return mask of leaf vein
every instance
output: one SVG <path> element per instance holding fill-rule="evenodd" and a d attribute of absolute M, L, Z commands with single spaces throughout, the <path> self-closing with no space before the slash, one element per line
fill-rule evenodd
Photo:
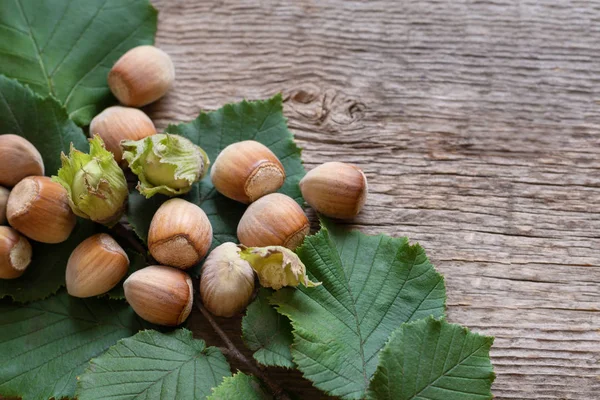
<path fill-rule="evenodd" d="M 95 66 L 86 73 L 72 86 L 67 95 L 64 102 L 65 106 L 68 105 L 74 90 L 86 77 L 97 69 L 112 53 L 116 49 L 117 49 L 124 43 L 137 33 L 142 26 L 146 23 L 148 19 L 144 19 L 132 32 L 130 35 L 129 35 L 113 48 L 107 52 L 107 53 Z M 69 114 L 71 115 L 83 108 L 88 106 L 83 106 L 75 110 Z"/>
<path fill-rule="evenodd" d="M 45 65 L 42 59 L 40 49 L 36 39 L 35 38 L 31 26 L 27 17 L 24 12 L 23 7 L 20 0 L 16 0 L 16 4 L 18 5 L 20 12 L 25 22 L 29 32 L 29 36 L 31 39 L 36 51 L 36 56 L 39 62 L 39 64 L 42 73 L 47 82 L 48 88 L 51 94 L 55 94 L 54 88 L 51 80 L 46 70 Z"/>
<path fill-rule="evenodd" d="M 85 35 L 97 17 L 102 11 L 105 5 L 107 4 L 108 0 L 104 0 L 104 2 L 101 7 L 99 7 L 91 19 L 87 23 L 83 32 L 79 35 L 75 41 L 69 48 L 61 60 L 50 74 L 50 79 L 58 72 L 75 47 L 77 46 L 80 41 Z"/>

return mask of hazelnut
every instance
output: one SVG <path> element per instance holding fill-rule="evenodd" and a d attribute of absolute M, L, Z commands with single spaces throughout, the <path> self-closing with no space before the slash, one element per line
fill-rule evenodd
<path fill-rule="evenodd" d="M 217 191 L 227 197 L 242 203 L 248 204 L 267 194 L 275 192 L 283 185 L 286 176 L 283 166 L 275 154 L 268 148 L 259 142 L 248 140 L 228 145 L 217 157 L 211 170 L 211 180 Z"/>
<path fill-rule="evenodd" d="M 42 157 L 37 149 L 27 140 L 23 137 L 11 134 L 0 135 L 0 185 L 8 187 L 13 187 L 25 177 L 35 175 L 44 175 L 45 170 Z"/>
<path fill-rule="evenodd" d="M 83 241 L 73 250 L 67 264 L 66 273 L 66 285 L 68 293 L 72 296 L 83 298 L 104 294 L 117 285 L 127 272 L 129 265 L 129 258 L 120 245 L 108 234 L 102 233 L 91 236 Z"/>
<path fill-rule="evenodd" d="M 5 188 L 0 186 L 0 225 L 3 225 L 7 223 L 6 214 L 6 208 L 10 192 L 9 190 Z"/>
<path fill-rule="evenodd" d="M 352 165 L 340 162 L 327 162 L 309 171 L 299 183 L 303 197 L 310 206 L 320 213 L 333 218 L 344 219 L 351 219 L 359 213 L 365 202 L 368 191 L 367 180 L 363 172 L 358 168 Z"/>
<path fill-rule="evenodd" d="M 123 105 L 135 107 L 141 107 L 157 100 L 166 94 L 174 82 L 175 72 L 171 58 L 163 51 L 151 45 L 146 45 L 133 48 L 124 54 L 114 65 L 108 75 L 108 84 L 112 92 Z"/>
<path fill-rule="evenodd" d="M 104 142 L 106 149 L 114 154 L 115 162 L 122 163 L 122 149 L 120 144 L 122 140 L 140 140 L 151 135 L 156 134 L 156 129 L 150 118 L 142 111 L 135 108 L 131 108 L 119 106 L 114 106 L 106 109 L 92 119 L 90 126 L 90 137 L 97 134 L 101 137 Z"/>
<path fill-rule="evenodd" d="M 10 227 L 6 226 L 0 226 L 0 279 L 12 279 L 20 277 L 23 274 L 30 263 L 32 255 L 32 249 L 30 243 L 26 238 Z"/>
<path fill-rule="evenodd" d="M 59 243 L 65 241 L 70 235 L 76 224 L 76 218 L 69 205 L 67 192 L 60 184 L 53 182 L 50 178 L 41 176 L 26 177 L 11 190 L 7 205 L 7 216 L 9 224 L 18 231 L 31 239 L 45 243 Z"/>
<path fill-rule="evenodd" d="M 277 193 L 273 193 L 262 197 L 250 205 L 243 215 L 237 227 L 237 236 L 242 244 L 249 247 L 283 246 L 293 250 L 302 243 L 305 237 L 310 232 L 310 224 L 301 207 L 291 198 L 285 195 Z"/>
<path fill-rule="evenodd" d="M 229 317 L 236 315 L 246 308 L 252 296 L 254 289 L 254 272 L 249 263 L 240 257 L 240 250 L 236 244 L 229 242 L 216 247 L 208 256 L 201 270 L 200 291 L 202 302 L 207 310 L 216 316 Z"/>
<path fill-rule="evenodd" d="M 212 241 L 212 226 L 204 211 L 196 205 L 179 198 L 173 198 L 162 204 L 155 214 L 151 222 L 148 237 L 148 244 L 151 255 L 160 263 L 182 269 L 187 269 L 199 263 L 209 251 Z"/>
<path fill-rule="evenodd" d="M 164 266 L 150 266 L 135 272 L 128 277 L 124 283 L 124 291 L 126 299 L 137 314 L 142 318 L 152 323 L 161 325 L 174 326 L 181 324 L 189 316 L 193 302 L 193 288 L 191 279 L 184 271 Z"/>

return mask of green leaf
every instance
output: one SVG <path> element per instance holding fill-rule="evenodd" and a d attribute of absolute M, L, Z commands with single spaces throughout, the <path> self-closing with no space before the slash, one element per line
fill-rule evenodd
<path fill-rule="evenodd" d="M 50 93 L 65 106 L 71 119 L 81 125 L 87 125 L 93 117 L 115 101 L 107 85 L 107 75 L 114 62 L 129 49 L 142 44 L 153 44 L 156 29 L 157 13 L 147 0 L 88 0 L 84 2 L 68 0 L 5 0 L 0 3 L 0 73 L 16 79 L 30 86 L 35 92 L 45 95 Z"/>
<path fill-rule="evenodd" d="M 165 132 L 184 136 L 205 150 L 211 162 L 215 160 L 220 151 L 230 144 L 245 140 L 255 140 L 268 146 L 278 157 L 284 166 L 287 177 L 280 191 L 295 199 L 299 204 L 303 202 L 298 183 L 305 173 L 300 157 L 300 149 L 295 145 L 292 135 L 287 127 L 286 119 L 283 115 L 282 96 L 279 94 L 268 100 L 248 102 L 244 101 L 234 104 L 228 104 L 216 111 L 200 114 L 197 119 L 189 123 L 169 126 Z M 229 241 L 237 242 L 236 233 L 237 225 L 247 206 L 224 197 L 216 191 L 208 174 L 201 182 L 194 184 L 191 191 L 183 198 L 200 206 L 206 213 L 212 225 L 214 237 L 212 248 Z M 129 221 L 142 240 L 146 241 L 151 220 L 158 207 L 169 198 L 157 195 L 147 200 L 134 190 L 130 194 L 128 213 Z"/>
<path fill-rule="evenodd" d="M 421 399 L 440 400 L 481 400 L 492 399 L 491 386 L 495 378 L 489 354 L 494 338 L 473 333 L 459 325 L 449 323 L 443 320 L 428 319 L 402 325 L 391 337 L 379 356 L 379 364 L 369 388 L 368 398 L 375 400 L 417 400 Z"/>
<path fill-rule="evenodd" d="M 118 285 L 108 292 L 108 296 L 110 299 L 119 300 L 125 299 L 124 291 L 123 286 L 123 282 L 134 272 L 140 269 L 144 268 L 148 265 L 144 256 L 132 250 L 126 249 L 126 252 L 128 256 L 130 263 L 126 276 L 120 281 Z"/>
<path fill-rule="evenodd" d="M 237 372 L 234 376 L 226 378 L 223 381 L 219 386 L 213 389 L 213 394 L 207 399 L 212 400 L 270 400 L 274 398 L 265 391 L 256 377 L 247 375 L 241 372 Z"/>
<path fill-rule="evenodd" d="M 89 146 L 83 131 L 69 119 L 65 110 L 56 100 L 50 97 L 43 98 L 33 92 L 28 88 L 13 80 L 0 75 L 0 134 L 15 134 L 23 137 L 29 141 L 38 149 L 43 158 L 47 177 L 56 174 L 61 165 L 60 152 L 68 153 L 72 141 L 77 149 L 88 152 Z M 4 42 L 0 39 L 0 65 L 2 65 L 2 52 L 1 47 Z M 2 12 L 3 6 L 0 6 L 0 22 L 3 16 Z M 3 29 L 0 24 L 0 37 Z"/>
<path fill-rule="evenodd" d="M 79 400 L 106 399 L 110 398 L 129 399 L 141 398 L 167 400 L 204 399 L 211 393 L 211 389 L 220 384 L 224 377 L 231 376 L 229 365 L 221 352 L 216 347 L 206 347 L 205 341 L 193 339 L 192 332 L 185 329 L 180 329 L 167 334 L 151 330 L 140 332 L 134 336 L 120 341 L 101 356 L 91 360 L 89 367 L 79 379 L 76 396 Z"/>
<path fill-rule="evenodd" d="M 67 241 L 57 244 L 45 244 L 30 240 L 32 247 L 32 261 L 23 275 L 17 279 L 5 280 L 0 280 L 0 298 L 9 297 L 18 302 L 26 302 L 43 299 L 57 292 L 59 288 L 65 285 L 65 272 L 68 259 L 75 247 L 88 237 L 96 233 L 98 226 L 90 221 L 78 218 L 76 227 Z"/>
<path fill-rule="evenodd" d="M 0 355 L 0 396 L 21 396 L 23 400 L 74 397 L 76 376 L 83 372 L 85 365 L 91 357 L 96 357 L 121 338 L 130 336 L 146 326 L 124 302 L 93 299 L 77 299 L 69 296 L 64 291 L 45 300 L 24 305 L 20 305 L 6 301 L 0 301 Z"/>
<path fill-rule="evenodd" d="M 314 382 L 315 386 L 333 395 L 348 399 L 358 399 L 364 396 L 377 364 L 377 354 L 382 349 L 391 333 L 403 323 L 420 319 L 432 315 L 439 317 L 444 315 L 445 305 L 445 287 L 443 277 L 437 273 L 419 245 L 409 245 L 407 238 L 394 238 L 384 235 L 368 236 L 356 231 L 349 232 L 329 223 L 317 234 L 307 238 L 298 252 L 312 279 L 323 282 L 321 286 L 315 288 L 281 289 L 272 296 L 271 300 L 279 312 L 289 317 L 293 327 L 294 340 L 292 348 L 293 359 L 306 378 Z"/>
<path fill-rule="evenodd" d="M 291 331 L 292 329 L 288 318 L 277 313 L 275 309 L 269 304 L 269 299 L 274 291 L 261 287 L 256 298 L 247 308 L 246 314 L 242 320 L 242 329 L 243 339 L 248 348 L 254 352 L 253 357 L 261 364 L 267 366 L 279 366 L 289 368 L 294 368 L 290 348 L 293 338 Z"/>

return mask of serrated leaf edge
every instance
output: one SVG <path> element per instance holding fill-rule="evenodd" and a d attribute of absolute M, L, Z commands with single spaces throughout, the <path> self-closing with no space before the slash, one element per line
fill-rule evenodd
<path fill-rule="evenodd" d="M 293 349 L 296 347 L 296 333 L 303 338 L 312 338 L 316 336 L 298 326 L 288 313 L 281 310 L 279 306 L 271 301 L 272 295 L 269 299 L 269 304 L 273 306 L 277 312 L 289 319 L 292 326 L 292 332 L 294 339 L 290 348 Z M 387 236 L 393 239 L 406 239 L 407 245 L 411 248 L 418 248 L 422 249 L 428 262 L 439 277 L 441 283 L 446 287 L 445 276 L 441 274 L 430 260 L 426 253 L 425 249 L 418 243 L 410 244 L 407 236 L 395 237 L 383 234 L 374 234 L 372 235 L 366 234 L 357 229 L 351 229 L 347 232 L 358 232 L 363 235 L 372 237 Z M 313 237 L 317 238 L 320 236 L 330 241 L 328 225 L 335 225 L 332 221 L 322 215 L 318 215 L 321 226 L 320 230 L 314 234 L 306 237 L 304 241 L 295 251 L 297 252 L 307 246 L 307 237 Z M 379 351 L 378 356 L 381 352 L 388 344 L 393 334 L 401 327 L 408 323 L 404 323 L 398 328 L 391 332 L 386 342 Z M 429 318 L 435 319 L 431 313 L 429 316 L 415 321 L 409 323 L 416 323 Z M 443 303 L 444 311 L 447 311 L 447 295 L 445 295 Z M 295 352 L 291 352 L 293 362 L 297 365 L 298 361 L 295 356 Z M 304 378 L 311 382 L 304 372 L 298 369 Z M 364 395 L 368 394 L 368 386 L 366 387 Z M 373 379 L 374 374 L 370 377 L 369 382 Z M 307 270 L 307 274 L 311 271 Z M 325 233 L 328 236 L 325 238 Z"/>
<path fill-rule="evenodd" d="M 297 368 L 296 363 L 292 361 L 293 366 L 290 366 L 278 364 L 267 365 L 260 362 L 255 354 L 261 350 L 265 350 L 264 348 L 260 348 L 257 350 L 253 350 L 248 343 L 246 337 L 249 334 L 242 321 L 248 316 L 248 307 L 242 319 L 241 328 L 242 334 L 241 336 L 245 346 L 252 351 L 253 351 L 252 355 L 256 362 L 264 366 L 269 367 L 273 366 L 283 368 L 287 370 L 293 370 Z M 282 313 L 279 313 L 274 305 L 270 303 L 270 299 L 272 294 L 268 298 L 268 303 L 276 312 L 282 316 L 284 316 Z M 257 294 L 255 301 L 259 298 Z M 288 320 L 292 321 L 288 318 L 290 317 L 285 316 Z"/>
<path fill-rule="evenodd" d="M 15 82 L 18 85 L 22 87 L 27 90 L 29 94 L 36 98 L 36 99 L 41 101 L 45 101 L 49 100 L 54 102 L 58 106 L 60 110 L 64 112 L 66 118 L 74 122 L 70 117 L 65 106 L 51 93 L 46 96 L 42 96 L 42 95 L 32 90 L 30 86 L 26 83 L 22 82 L 18 79 L 7 76 L 4 74 L 0 74 L 0 79 L 4 79 Z M 74 125 L 81 129 L 81 126 L 77 124 Z M 86 139 L 87 137 L 83 134 Z"/>
<path fill-rule="evenodd" d="M 87 373 L 93 374 L 92 366 L 92 362 L 103 356 L 111 350 L 125 341 L 131 339 L 140 334 L 145 333 L 149 333 L 156 332 L 160 334 L 167 335 L 174 335 L 178 331 L 180 331 L 187 336 L 188 336 L 193 340 L 199 340 L 203 342 L 204 347 L 201 352 L 203 355 L 208 347 L 203 339 L 195 339 L 193 336 L 193 332 L 184 327 L 167 333 L 164 333 L 154 329 L 144 329 L 140 330 L 135 334 L 131 336 L 124 338 L 120 339 L 113 345 L 109 347 L 102 353 L 99 356 L 91 358 L 87 361 L 88 365 L 81 375 L 75 377 L 77 381 L 76 383 L 75 394 L 77 394 L 82 385 L 80 378 L 83 375 Z"/>
<path fill-rule="evenodd" d="M 389 352 L 390 344 L 395 337 L 400 334 L 400 332 L 408 327 L 425 323 L 426 325 L 432 322 L 438 327 L 441 327 L 444 322 L 451 326 L 458 327 L 463 333 L 475 335 L 481 337 L 486 342 L 488 354 L 495 340 L 495 336 L 490 336 L 471 331 L 469 328 L 463 325 L 455 323 L 450 323 L 445 317 L 439 318 L 435 318 L 432 314 L 428 317 L 405 323 L 402 324 L 390 334 L 385 344 L 378 353 L 378 365 L 376 370 L 370 380 L 370 383 L 366 393 L 367 397 L 370 389 L 370 386 L 377 372 L 380 368 L 380 356 L 385 352 Z M 492 370 L 487 378 L 490 380 L 490 386 L 494 382 L 497 376 L 494 370 L 494 366 L 490 358 L 490 365 L 492 366 Z"/>

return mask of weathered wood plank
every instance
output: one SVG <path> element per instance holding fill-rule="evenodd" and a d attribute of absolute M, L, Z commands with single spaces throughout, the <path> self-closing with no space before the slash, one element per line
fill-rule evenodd
<path fill-rule="evenodd" d="M 174 57 L 178 78 L 174 89 L 164 100 L 148 108 L 159 127 L 194 118 L 200 109 L 214 109 L 226 102 L 267 97 L 281 90 L 286 95 L 286 112 L 308 168 L 333 158 L 355 163 L 366 171 L 372 191 L 365 210 L 352 224 L 365 232 L 407 236 L 423 245 L 447 281 L 450 320 L 497 337 L 492 355 L 498 377 L 493 389 L 497 399 L 570 399 L 587 400 L 600 398 L 600 43 L 600 1 L 553 0 L 435 1 L 374 0 L 220 1 L 156 0 L 160 13 L 157 43 Z M 305 398 L 319 398 L 320 394 L 296 373 L 276 371 L 277 375 Z M 197 334 L 208 335 L 210 343 L 219 343 L 204 321 L 197 315 L 192 322 Z M 224 322 L 231 334 L 239 333 L 239 319 Z"/>

